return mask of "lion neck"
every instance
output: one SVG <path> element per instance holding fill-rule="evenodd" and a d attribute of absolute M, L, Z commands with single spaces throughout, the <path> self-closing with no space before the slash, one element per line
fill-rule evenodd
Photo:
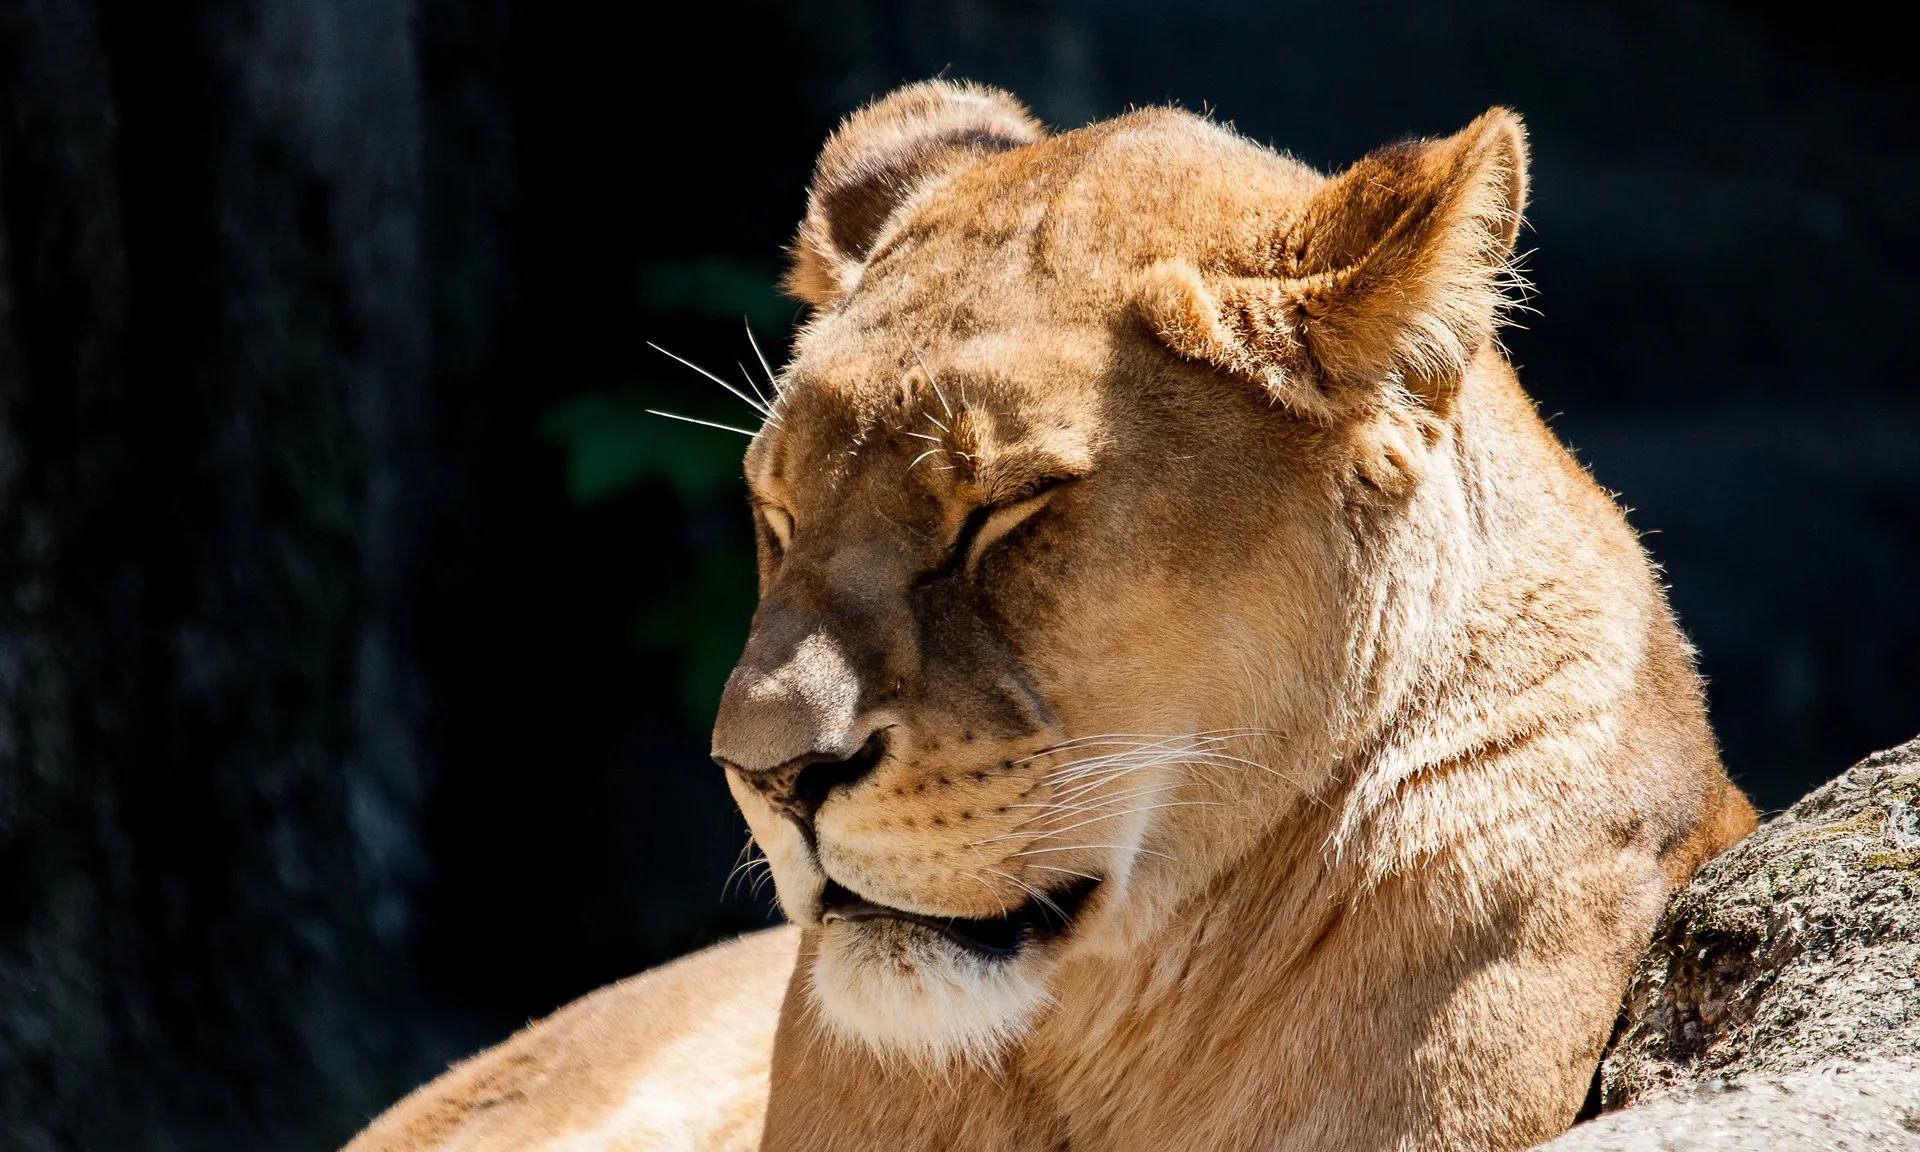
<path fill-rule="evenodd" d="M 1609 712 L 1629 689 L 1659 617 L 1642 553 L 1605 498 L 1545 430 L 1502 357 L 1488 349 L 1467 376 L 1459 408 L 1415 492 L 1400 501 L 1357 501 L 1347 507 L 1342 665 L 1350 674 L 1322 730 L 1268 743 L 1261 751 L 1289 779 L 1314 784 L 1267 809 L 1271 816 L 1237 851 L 1223 853 L 1205 881 L 1152 919 L 1156 927 L 1117 950 L 1064 967 L 1055 983 L 1058 1005 L 1015 1060 L 1026 1074 L 1055 1086 L 1070 1113 L 1100 1114 L 1103 1084 L 1184 1081 L 1169 1053 L 1219 1051 L 1222 1037 L 1273 1036 L 1317 956 L 1371 904 L 1407 902 L 1438 917 L 1441 898 L 1407 880 L 1445 858 L 1485 862 L 1485 878 L 1450 877 L 1459 905 L 1443 910 L 1455 932 L 1499 931 L 1502 910 L 1534 864 L 1514 859 L 1497 814 L 1468 812 L 1426 785 L 1523 772 L 1526 758 L 1509 754 L 1548 728 L 1596 732 L 1588 746 L 1564 746 L 1562 757 L 1598 756 Z M 1239 1115 L 1250 1104 L 1193 1088 L 1175 1111 L 1200 1117 L 1216 1106 Z M 1146 1116 L 1114 1114 L 1115 1131 L 1149 1123 Z M 1265 1067 L 1285 1057 L 1249 1038 Z M 1323 978 L 1306 986 L 1338 987 L 1343 980 Z"/>

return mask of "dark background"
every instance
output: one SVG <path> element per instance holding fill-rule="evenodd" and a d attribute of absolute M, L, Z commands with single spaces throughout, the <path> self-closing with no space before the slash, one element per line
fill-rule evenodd
<path fill-rule="evenodd" d="M 1495 101 L 1519 108 L 1533 131 L 1533 314 L 1507 341 L 1554 428 L 1631 508 L 1700 650 L 1729 767 L 1764 807 L 1779 807 L 1861 755 L 1920 729 L 1920 410 L 1909 353 L 1920 263 L 1920 166 L 1909 39 L 1844 4 L 1626 3 L 898 3 L 876 0 L 670 6 L 476 0 L 0 0 L 0 1149 L 324 1149 L 441 1065 L 589 988 L 765 919 L 768 894 L 721 890 L 745 835 L 704 748 L 716 691 L 743 635 L 753 591 L 735 437 L 644 417 L 648 405 L 727 421 L 745 409 L 644 345 L 651 339 L 729 375 L 750 358 L 743 316 L 777 362 L 797 311 L 771 288 L 815 149 L 840 115 L 895 84 L 940 72 L 1008 86 L 1061 128 L 1140 104 L 1179 101 L 1329 168 L 1396 136 L 1450 132 Z"/>

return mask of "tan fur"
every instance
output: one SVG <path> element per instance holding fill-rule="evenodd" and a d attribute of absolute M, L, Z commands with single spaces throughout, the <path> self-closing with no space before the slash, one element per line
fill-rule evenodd
<path fill-rule="evenodd" d="M 571 1152 L 603 1149 L 664 1150 L 695 1147 L 710 1152 L 745 1152 L 758 1147 L 772 1044 L 769 1004 L 777 1003 L 791 970 L 799 933 L 785 927 L 742 938 L 602 989 L 527 1027 L 504 1043 L 459 1065 L 402 1100 L 347 1145 L 347 1152 L 431 1149 L 459 1152 L 514 1149 Z"/>
<path fill-rule="evenodd" d="M 1565 1129 L 1583 1097 L 1628 973 L 1671 887 L 1752 827 L 1754 813 L 1720 768 L 1691 660 L 1644 553 L 1616 507 L 1548 433 L 1494 343 L 1526 188 L 1520 122 L 1497 108 L 1452 138 L 1391 146 L 1330 179 L 1186 113 L 1153 109 L 1048 138 L 1009 96 L 928 83 L 853 116 L 824 153 L 788 284 L 816 309 L 747 462 L 761 539 L 762 607 L 722 705 L 713 745 L 803 939 L 782 997 L 764 970 L 738 986 L 740 946 L 680 962 L 684 983 L 652 985 L 598 1011 L 613 1039 L 580 1047 L 566 1012 L 403 1102 L 364 1148 L 531 1147 L 564 1118 L 613 1147 L 734 1147 L 720 1140 L 625 1144 L 601 1120 L 664 1060 L 661 1034 L 758 1052 L 776 1018 L 765 1149 L 1518 1149 Z M 1100 882 L 1062 934 L 1027 929 L 1017 954 L 988 960 L 924 924 L 995 919 L 1085 879 Z M 822 920 L 828 880 L 892 913 Z M 736 1026 L 695 1026 L 710 999 L 743 1007 Z"/>

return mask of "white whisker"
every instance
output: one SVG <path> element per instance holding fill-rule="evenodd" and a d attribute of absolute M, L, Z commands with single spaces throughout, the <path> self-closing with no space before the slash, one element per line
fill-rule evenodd
<path fill-rule="evenodd" d="M 1063 920 L 1069 919 L 1048 894 L 1028 884 L 1016 877 L 993 868 L 987 868 L 983 871 L 1002 877 L 1030 895 L 1034 900 L 1052 911 Z"/>
<path fill-rule="evenodd" d="M 1189 800 L 1185 801 L 1171 801 L 1149 805 L 1137 805 L 1112 812 L 1099 811 L 1107 805 L 1094 805 L 1080 812 L 1065 812 L 1060 814 L 1062 818 L 1079 815 L 1086 817 L 1071 824 L 1056 828 L 1046 828 L 1043 821 L 1040 826 L 1041 830 L 1012 832 L 970 843 L 967 847 L 974 848 L 1010 840 L 1024 840 L 1035 842 L 1057 837 L 1074 830 L 1094 823 L 1157 810 L 1185 806 L 1229 806 L 1222 801 Z M 1085 816 L 1085 812 L 1094 812 L 1098 815 Z"/>
<path fill-rule="evenodd" d="M 1060 873 L 1075 876 L 1083 879 L 1097 881 L 1102 878 L 1074 870 L 1038 864 L 1030 864 L 1026 866 L 1033 869 Z"/>
<path fill-rule="evenodd" d="M 1204 730 L 1186 733 L 1142 732 L 1115 732 L 1088 734 L 1064 740 L 1053 746 L 1055 748 L 1094 742 L 1126 740 L 1143 740 L 1157 742 L 1184 739 L 1263 735 L 1279 735 L 1276 730 L 1259 727 L 1234 727 Z"/>
<path fill-rule="evenodd" d="M 1068 773 L 1050 774 L 1042 778 L 1053 791 L 1053 797 L 1058 801 L 1070 801 L 1081 795 L 1127 776 L 1159 766 L 1166 761 L 1156 758 L 1127 758 L 1106 760 L 1080 766 Z"/>
<path fill-rule="evenodd" d="M 1126 777 L 1160 767 L 1170 761 L 1159 759 L 1148 761 L 1125 762 L 1116 767 L 1110 767 L 1097 772 L 1082 772 L 1065 779 L 1049 781 L 1056 803 L 1072 802 Z"/>
<path fill-rule="evenodd" d="M 1119 812 L 1107 813 L 1088 818 L 1061 828 L 1049 830 L 1041 834 L 1041 838 L 1050 838 L 1059 836 L 1078 828 L 1095 823 L 1162 809 L 1186 806 L 1229 806 L 1219 801 L 1172 801 L 1169 802 L 1126 809 Z"/>
<path fill-rule="evenodd" d="M 978 876 L 968 873 L 968 878 L 973 880 L 987 890 L 1000 909 L 1002 917 L 1010 915 L 1013 911 L 1007 904 L 1004 898 L 989 884 Z M 986 871 L 996 871 L 991 868 Z"/>
<path fill-rule="evenodd" d="M 1114 738 L 1081 738 L 1054 746 L 1056 751 L 1073 744 L 1085 747 L 1120 747 L 1126 750 L 1073 761 L 1049 770 L 1048 779 L 1067 781 L 1093 767 L 1126 761 L 1128 757 L 1153 753 L 1156 757 L 1151 764 L 1185 761 L 1197 766 L 1203 764 L 1217 767 L 1236 766 L 1255 768 L 1298 786 L 1299 781 L 1265 764 L 1218 750 L 1217 746 L 1235 737 L 1228 735 L 1197 734 L 1185 737 L 1171 737 L 1147 741 Z M 1189 741 L 1183 748 L 1179 741 Z M 1144 760 L 1140 766 L 1150 766 Z M 1235 730 L 1220 730 L 1225 733 Z"/>
<path fill-rule="evenodd" d="M 1057 787 L 1075 785 L 1094 777 L 1111 773 L 1126 774 L 1181 761 L 1198 754 L 1193 752 L 1140 750 L 1085 759 L 1044 774 L 1041 779 Z"/>
<path fill-rule="evenodd" d="M 1203 750 L 1191 748 L 1170 748 L 1144 745 L 1113 752 L 1106 752 L 1069 761 L 1049 769 L 1044 775 L 1048 778 L 1063 778 L 1092 766 L 1114 763 L 1134 762 L 1158 759 L 1185 754 L 1198 754 Z"/>
<path fill-rule="evenodd" d="M 749 859 L 748 855 L 756 846 L 754 840 L 750 834 L 739 852 L 729 873 L 722 886 L 721 899 L 724 901 L 737 878 L 757 860 L 763 858 L 756 856 Z"/>
<path fill-rule="evenodd" d="M 1009 854 L 1010 858 L 1057 852 L 1088 850 L 1108 850 L 1125 851 L 1156 856 L 1172 861 L 1173 857 L 1161 852 L 1134 845 L 1100 844 L 1081 844 L 1049 847 L 1031 848 Z"/>
<path fill-rule="evenodd" d="M 768 418 L 772 420 L 772 400 L 763 393 L 742 362 L 736 361 L 736 367 L 741 371 L 743 379 L 752 393 L 759 399 L 761 409 Z"/>
<path fill-rule="evenodd" d="M 1169 735 L 1152 733 L 1109 733 L 1072 738 L 1040 750 L 1015 762 L 1020 763 L 1056 752 L 1077 747 L 1099 746 L 1126 747 L 1166 747 L 1181 741 L 1193 741 L 1203 744 L 1223 743 L 1238 737 L 1276 734 L 1267 729 L 1219 729 L 1186 734 Z"/>
<path fill-rule="evenodd" d="M 773 419 L 770 408 L 764 403 L 751 397 L 718 375 L 694 363 L 651 342 L 647 342 L 647 346 L 706 377 L 751 407 L 763 417 L 769 420 Z"/>
<path fill-rule="evenodd" d="M 737 433 L 752 438 L 757 433 L 742 428 L 717 422 L 699 419 L 661 410 L 645 409 L 650 414 L 685 422 Z"/>
<path fill-rule="evenodd" d="M 1055 748 L 1045 754 L 1056 754 L 1062 752 L 1088 753 L 1094 756 L 1115 756 L 1162 750 L 1169 748 L 1189 748 L 1206 746 L 1217 742 L 1210 740 L 1197 740 L 1181 738 L 1171 738 L 1157 741 L 1125 740 L 1104 740 L 1082 744 L 1069 748 Z"/>
<path fill-rule="evenodd" d="M 945 412 L 951 419 L 954 414 L 938 384 L 937 380 L 917 347 L 910 345 L 915 357 L 940 401 Z"/>
<path fill-rule="evenodd" d="M 768 386 L 773 389 L 777 398 L 780 390 L 777 380 L 759 346 L 752 330 L 750 322 L 743 317 L 743 322 L 750 345 L 767 379 Z"/>
<path fill-rule="evenodd" d="M 738 878 L 751 878 L 751 888 L 747 890 L 751 898 L 758 899 L 767 881 L 771 879 L 771 862 L 763 855 L 758 855 L 739 864 L 730 872 L 722 891 L 722 900 L 726 898 L 727 891 L 734 886 Z"/>
<path fill-rule="evenodd" d="M 1103 797 L 1096 801 L 1084 804 L 1062 804 L 1058 803 L 1042 804 L 1009 805 L 1009 807 L 1042 808 L 1056 815 L 1067 816 L 1083 812 L 1096 811 L 1125 800 L 1172 791 L 1188 786 L 1189 782 L 1182 781 L 1125 790 L 1112 796 Z"/>

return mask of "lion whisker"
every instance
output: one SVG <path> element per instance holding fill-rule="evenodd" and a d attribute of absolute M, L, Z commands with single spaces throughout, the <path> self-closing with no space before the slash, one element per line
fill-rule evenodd
<path fill-rule="evenodd" d="M 1152 765 L 1141 765 L 1117 769 L 1095 777 L 1083 779 L 1068 787 L 1054 786 L 1053 799 L 1055 803 L 1064 806 L 1076 803 L 1090 797 L 1096 797 L 1100 790 L 1122 781 L 1138 772 L 1143 771 Z"/>
<path fill-rule="evenodd" d="M 1115 797 L 1085 804 L 1074 803 L 1100 781 L 1074 789 L 1071 794 L 1037 804 L 1008 804 L 1008 808 L 1035 808 L 1034 816 L 1024 816 L 1013 828 L 1017 832 L 1036 822 L 1044 822 L 1049 813 L 1067 817 L 1076 812 L 1087 812 L 1121 799 L 1155 791 L 1170 791 L 1179 787 L 1185 787 L 1185 783 L 1162 783 L 1141 789 L 1128 789 Z M 1117 774 L 1112 780 L 1117 780 L 1124 774 Z"/>
<path fill-rule="evenodd" d="M 1049 770 L 1048 775 L 1059 775 L 1088 765 L 1112 761 L 1194 753 L 1204 751 L 1205 747 L 1197 747 L 1190 745 L 1178 745 L 1167 742 L 1155 742 L 1122 746 L 1115 744 L 1101 746 L 1121 747 L 1121 751 L 1105 752 L 1068 761 Z"/>
<path fill-rule="evenodd" d="M 652 342 L 647 342 L 647 346 L 706 377 L 751 407 L 765 419 L 776 427 L 781 426 L 768 405 L 747 395 L 720 376 Z"/>
<path fill-rule="evenodd" d="M 760 401 L 761 409 L 768 419 L 773 419 L 772 400 L 765 395 L 751 376 L 750 372 L 743 363 L 736 361 L 736 367 L 741 371 L 743 378 L 749 389 Z"/>
<path fill-rule="evenodd" d="M 766 867 L 754 874 L 754 878 L 751 890 L 751 894 L 754 899 L 760 898 L 766 884 L 773 879 L 770 861 L 766 863 Z"/>
<path fill-rule="evenodd" d="M 1114 800 L 1134 795 L 1150 794 L 1162 791 L 1170 791 L 1189 786 L 1191 781 L 1175 780 L 1141 785 L 1101 798 L 1097 803 L 1110 803 Z M 1007 807 L 1043 807 L 1056 811 L 1087 806 L 1071 802 L 1076 798 L 1062 794 L 1055 799 L 1044 803 L 1034 804 L 1010 805 Z"/>
<path fill-rule="evenodd" d="M 1165 853 L 1135 845 L 1101 844 L 1079 844 L 1047 847 L 1029 848 L 1009 854 L 1009 858 L 1023 857 L 1054 852 L 1089 850 L 1116 850 L 1156 856 L 1172 861 L 1174 858 Z"/>
<path fill-rule="evenodd" d="M 1046 803 L 1009 805 L 1008 808 L 1019 808 L 1038 809 L 1047 815 L 1068 816 L 1082 812 L 1099 810 L 1123 799 L 1175 790 L 1185 786 L 1182 782 L 1139 789 L 1132 789 L 1115 796 L 1088 803 Z M 1022 825 L 1032 820 L 1042 820 L 1041 816 L 1023 820 Z"/>
<path fill-rule="evenodd" d="M 944 410 L 950 419 L 954 413 L 938 384 L 937 379 L 925 360 L 920 350 L 915 346 L 910 344 L 910 348 L 918 363 L 940 401 Z"/>
<path fill-rule="evenodd" d="M 1154 762 L 1162 763 L 1184 760 L 1208 763 L 1221 766 L 1236 765 L 1255 768 L 1300 787 L 1298 780 L 1261 762 L 1220 751 L 1214 748 L 1198 747 L 1178 748 L 1168 747 L 1170 739 L 1135 745 L 1131 752 L 1110 753 L 1104 756 L 1077 760 L 1050 770 L 1049 778 L 1066 779 L 1076 770 L 1124 758 L 1133 753 L 1166 748 L 1165 757 Z M 1217 744 L 1225 742 L 1223 738 L 1212 738 L 1201 742 Z M 1186 739 L 1200 739 L 1197 735 Z"/>
<path fill-rule="evenodd" d="M 1326 806 L 1326 802 L 1310 790 L 1297 777 L 1256 761 L 1223 753 L 1207 752 L 1195 755 L 1191 761 L 1197 764 L 1202 763 L 1210 766 L 1231 768 L 1238 766 L 1255 768 L 1299 789 L 1316 803 Z"/>
<path fill-rule="evenodd" d="M 1016 760 L 1015 764 L 1022 764 L 1064 751 L 1082 751 L 1094 748 L 1117 748 L 1125 750 L 1155 749 L 1166 746 L 1166 741 L 1129 740 L 1116 738 L 1102 738 L 1097 740 L 1083 739 L 1054 745 Z M 1111 753 L 1102 753 L 1102 755 L 1125 755 L 1126 751 Z"/>
<path fill-rule="evenodd" d="M 1004 898 L 989 884 L 978 876 L 968 873 L 968 878 L 979 884 L 988 891 L 990 896 L 999 907 L 1003 917 L 1010 915 L 1012 910 L 1007 904 Z M 994 872 L 994 869 L 988 868 L 987 871 Z"/>
<path fill-rule="evenodd" d="M 648 408 L 644 410 L 649 414 L 694 424 L 739 433 L 750 438 L 758 434 L 749 430 L 726 424 L 690 417 L 675 413 Z"/>
<path fill-rule="evenodd" d="M 744 878 L 751 878 L 752 884 L 750 895 L 757 900 L 764 884 L 771 876 L 771 865 L 769 860 L 763 856 L 757 856 L 738 865 L 730 872 L 727 882 L 723 886 L 722 899 L 726 898 L 727 891 Z"/>
<path fill-rule="evenodd" d="M 1060 742 L 1061 745 L 1089 741 L 1134 739 L 1156 741 L 1164 741 L 1203 737 L 1257 735 L 1277 735 L 1277 730 L 1256 726 L 1235 726 L 1222 728 L 1197 730 L 1183 733 L 1153 732 L 1114 732 L 1086 734 Z"/>
<path fill-rule="evenodd" d="M 1069 919 L 1064 912 L 1048 894 L 1009 874 L 993 868 L 986 868 L 985 872 L 1002 877 L 1030 895 L 1033 899 L 1059 916 L 1063 920 Z"/>
<path fill-rule="evenodd" d="M 782 391 L 774 374 L 753 333 L 750 322 L 743 318 L 743 322 L 750 345 L 767 379 L 767 385 L 774 390 L 776 400 Z"/>
<path fill-rule="evenodd" d="M 720 899 L 724 901 L 740 876 L 751 869 L 752 865 L 765 860 L 764 854 L 749 856 L 749 852 L 756 852 L 757 844 L 753 837 L 749 834 L 738 853 L 723 884 Z"/>
<path fill-rule="evenodd" d="M 1052 784 L 1055 803 L 1072 803 L 1092 794 L 1137 772 L 1143 771 L 1152 765 L 1130 765 L 1111 770 L 1095 776 L 1083 777 L 1070 782 L 1060 782 Z"/>
<path fill-rule="evenodd" d="M 1124 732 L 1091 734 L 1070 738 L 1041 749 L 1024 759 L 1031 759 L 1074 746 L 1093 744 L 1120 744 L 1137 741 L 1149 742 L 1155 746 L 1182 740 L 1199 740 L 1205 742 L 1219 742 L 1238 737 L 1267 736 L 1280 736 L 1277 730 L 1258 727 L 1240 727 L 1215 729 L 1182 734 Z"/>
<path fill-rule="evenodd" d="M 1048 810 L 1048 817 L 1033 818 L 1043 826 L 1056 818 L 1065 818 L 1110 807 L 1128 800 L 1175 791 L 1187 786 L 1189 782 L 1182 781 L 1172 783 L 1125 790 L 1112 796 L 1102 797 L 1090 803 L 1080 804 L 1023 805 L 1023 807 L 1040 807 Z"/>
<path fill-rule="evenodd" d="M 1095 823 L 1167 808 L 1186 806 L 1231 806 L 1219 801 L 1172 801 L 1166 803 L 1129 808 L 1121 811 L 1093 816 L 1061 828 L 1050 830 L 1040 834 L 1040 839 L 1056 837 L 1079 828 Z"/>
<path fill-rule="evenodd" d="M 1165 748 L 1144 747 L 1095 757 L 1088 757 L 1066 763 L 1047 772 L 1043 778 L 1055 782 L 1068 782 L 1117 765 L 1123 768 L 1136 768 L 1176 763 L 1217 755 L 1204 748 L 1179 747 Z"/>
<path fill-rule="evenodd" d="M 1181 749 L 1195 750 L 1227 743 L 1232 740 L 1254 734 L 1254 730 L 1215 730 L 1217 731 L 1169 735 L 1119 733 L 1077 738 L 1055 744 L 1016 761 L 1021 763 L 1067 750 L 1110 747 L 1133 751 Z M 1123 755 L 1125 751 L 1108 755 Z"/>
<path fill-rule="evenodd" d="M 1070 869 L 1038 864 L 1030 864 L 1026 866 L 1033 869 L 1060 873 L 1074 876 L 1084 879 L 1098 881 L 1101 877 Z"/>
<path fill-rule="evenodd" d="M 1061 799 L 1072 799 L 1127 775 L 1166 765 L 1192 761 L 1193 753 L 1168 752 L 1110 757 L 1076 764 L 1071 771 L 1060 771 L 1046 775 L 1043 779 Z"/>

